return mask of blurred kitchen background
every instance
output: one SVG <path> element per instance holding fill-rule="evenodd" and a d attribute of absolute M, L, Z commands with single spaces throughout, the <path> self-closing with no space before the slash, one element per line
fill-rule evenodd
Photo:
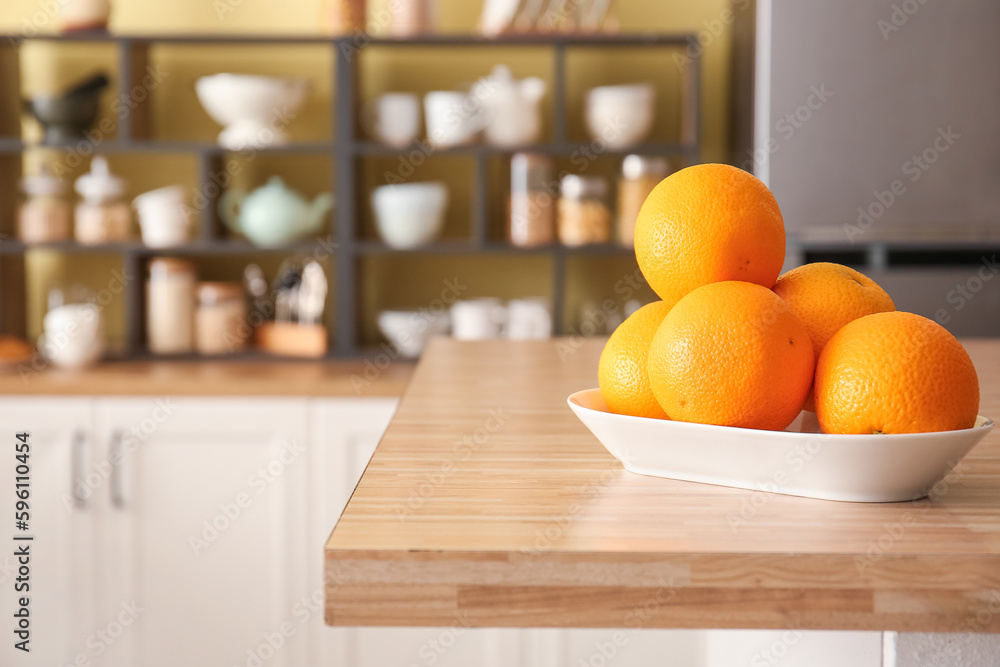
<path fill-rule="evenodd" d="M 770 0 L 125 0 L 3 0 L 0 16 L 0 355 L 10 371 L 121 364 L 123 360 L 181 363 L 282 359 L 375 360 L 379 367 L 419 355 L 428 336 L 542 338 L 557 335 L 605 336 L 631 311 L 654 298 L 636 268 L 630 237 L 637 208 L 653 185 L 674 170 L 699 162 L 729 162 L 754 172 L 774 189 L 789 233 L 787 267 L 821 259 L 849 264 L 876 278 L 902 309 L 932 317 L 960 336 L 1000 335 L 1000 142 L 1000 3 L 988 0 L 958 2 Z M 170 648 L 215 619 L 198 617 L 200 591 L 176 583 L 151 545 L 137 580 L 166 602 L 151 612 L 122 665 L 203 664 L 196 655 L 250 666 L 244 650 L 275 615 L 234 581 L 228 592 L 250 620 L 228 618 L 178 659 Z M 428 633 L 332 635 L 311 611 L 309 644 L 278 654 L 270 664 L 365 664 L 422 664 Z M 569 664 L 593 654 L 603 635 L 566 634 L 553 646 L 545 633 L 505 631 L 466 641 L 446 664 L 478 664 L 502 642 L 521 642 L 502 664 Z M 664 651 L 687 657 L 671 664 L 730 665 L 779 640 L 748 632 L 705 644 L 696 633 L 651 634 L 629 645 L 630 664 L 659 664 Z M 871 664 L 879 635 L 816 634 L 805 664 Z M 371 417 L 365 441 L 374 447 L 392 405 Z M 262 403 L 211 408 L 237 422 L 245 412 L 267 410 Z M 312 525 L 310 559 L 337 515 Z M 342 483 L 345 500 L 368 455 L 360 454 Z M 51 664 L 70 664 L 76 642 L 53 648 Z M 338 407 L 324 422 L 331 433 L 357 409 Z M 215 618 L 233 607 L 215 597 L 204 606 Z M 214 586 L 225 566 L 198 580 Z M 271 526 L 263 516 L 251 545 Z M 190 506 L 198 518 L 215 505 Z M 164 504 L 162 522 L 175 520 Z"/>
<path fill-rule="evenodd" d="M 1000 244 L 996 105 L 1000 82 L 982 74 L 1000 18 L 994 3 L 974 2 L 913 12 L 880 2 L 828 8 L 818 3 L 489 0 L 478 4 L 453 0 L 315 1 L 219 0 L 215 3 L 84 0 L 12 0 L 0 15 L 8 35 L 0 60 L 0 214 L 3 332 L 36 342 L 49 311 L 99 299 L 115 266 L 123 273 L 122 298 L 107 298 L 100 311 L 103 357 L 274 355 L 356 357 L 390 345 L 405 357 L 418 354 L 427 335 L 452 329 L 459 337 L 603 335 L 653 294 L 640 283 L 631 252 L 631 224 L 646 192 L 669 172 L 699 161 L 727 161 L 753 171 L 774 189 L 789 229 L 789 265 L 826 258 L 876 273 L 901 306 L 935 318 L 960 336 L 997 334 L 1000 291 L 964 286 L 970 267 L 996 273 L 989 250 Z M 67 326 L 81 311 L 62 308 L 49 326 Z M 63 352 L 70 366 L 87 352 Z"/>

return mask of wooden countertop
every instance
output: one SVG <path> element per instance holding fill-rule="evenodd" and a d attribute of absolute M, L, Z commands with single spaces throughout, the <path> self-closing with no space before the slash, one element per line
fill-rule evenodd
<path fill-rule="evenodd" d="M 39 371 L 8 369 L 0 373 L 0 395 L 137 395 L 250 396 L 369 397 L 402 395 L 415 366 L 410 362 L 398 360 L 387 363 L 372 361 L 205 361 L 106 362 L 85 370 L 73 371 L 44 368 Z"/>
<path fill-rule="evenodd" d="M 1000 632 L 1000 430 L 994 430 L 935 491 L 933 500 L 888 504 L 858 504 L 815 500 L 641 476 L 626 472 L 571 413 L 565 398 L 576 390 L 596 386 L 596 365 L 604 341 L 571 339 L 531 343 L 461 343 L 438 338 L 424 356 L 392 422 L 326 546 L 326 622 L 332 625 L 375 625 L 735 628 L 790 628 Z M 982 382 L 981 414 L 1000 417 L 1000 341 L 967 341 Z"/>

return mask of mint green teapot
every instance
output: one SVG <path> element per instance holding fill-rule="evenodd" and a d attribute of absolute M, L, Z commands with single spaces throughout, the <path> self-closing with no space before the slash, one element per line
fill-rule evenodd
<path fill-rule="evenodd" d="M 280 177 L 272 176 L 267 183 L 248 194 L 244 191 L 236 189 L 228 190 L 220 199 L 218 208 L 220 216 L 227 227 L 243 235 L 256 245 L 264 247 L 283 246 L 319 232 L 334 202 L 333 194 L 321 193 L 311 202 L 295 191 L 288 188 Z"/>

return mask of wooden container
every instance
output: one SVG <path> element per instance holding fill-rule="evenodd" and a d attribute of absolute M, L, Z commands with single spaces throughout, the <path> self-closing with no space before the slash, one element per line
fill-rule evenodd
<path fill-rule="evenodd" d="M 326 328 L 320 325 L 306 325 L 284 322 L 268 322 L 259 326 L 256 332 L 256 339 L 258 348 L 266 352 L 278 355 L 308 358 L 320 358 L 326 355 L 328 341 Z"/>

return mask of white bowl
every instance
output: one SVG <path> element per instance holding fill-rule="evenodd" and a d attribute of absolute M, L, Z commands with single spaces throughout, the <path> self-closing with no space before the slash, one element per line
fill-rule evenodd
<path fill-rule="evenodd" d="M 391 247 L 402 249 L 415 247 L 432 241 L 439 235 L 443 226 L 446 208 L 448 203 L 448 191 L 444 182 L 420 182 L 414 183 L 393 184 L 377 187 L 372 194 L 372 205 L 374 210 L 377 230 L 385 243 Z"/>
<path fill-rule="evenodd" d="M 585 121 L 592 138 L 605 141 L 610 149 L 621 149 L 642 142 L 648 135 L 653 125 L 655 114 L 655 88 L 650 84 L 633 84 L 595 87 L 587 92 L 585 103 Z"/>
<path fill-rule="evenodd" d="M 102 356 L 104 348 L 103 337 L 101 331 L 101 318 L 100 311 L 95 304 L 84 303 L 82 304 L 69 304 L 53 308 L 43 318 L 44 332 L 38 337 L 37 346 L 41 355 L 58 367 L 69 369 L 79 368 L 92 364 Z"/>
<path fill-rule="evenodd" d="M 447 333 L 450 327 L 450 317 L 447 311 L 432 313 L 428 311 L 390 310 L 380 312 L 378 316 L 378 326 L 380 331 L 389 341 L 397 346 L 401 355 L 406 358 L 415 358 L 421 354 L 431 336 Z"/>
<path fill-rule="evenodd" d="M 217 123 L 227 126 L 219 136 L 219 143 L 225 147 L 234 150 L 287 144 L 287 137 L 283 130 L 290 118 L 297 113 L 305 100 L 308 84 L 303 78 L 286 78 L 223 73 L 199 78 L 196 83 L 196 92 L 199 100 L 206 111 Z"/>
<path fill-rule="evenodd" d="M 934 433 L 870 435 L 835 435 L 819 433 L 814 413 L 803 412 L 784 432 L 716 426 L 620 415 L 609 412 L 598 388 L 575 393 L 568 398 L 570 408 L 617 460 L 632 473 L 820 499 L 859 502 L 890 502 L 922 499 L 993 427 L 993 421 L 980 415 L 974 428 Z"/>

